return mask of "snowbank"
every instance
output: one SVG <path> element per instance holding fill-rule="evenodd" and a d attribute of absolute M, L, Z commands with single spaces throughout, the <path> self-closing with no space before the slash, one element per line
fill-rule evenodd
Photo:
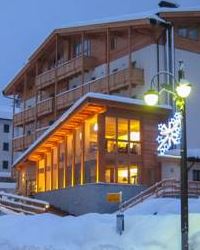
<path fill-rule="evenodd" d="M 64 218 L 49 214 L 38 215 L 34 216 L 23 216 L 8 215 L 0 217 L 0 249 L 5 250 L 176 250 L 181 249 L 180 244 L 180 216 L 178 212 L 180 200 L 176 199 L 157 199 L 153 200 L 149 200 L 127 211 L 125 217 L 125 233 L 120 237 L 115 231 L 115 224 L 116 222 L 114 214 L 110 215 L 90 214 L 78 217 L 73 217 L 69 216 Z M 200 242 L 200 199 L 190 199 L 190 250 L 199 250 Z"/>

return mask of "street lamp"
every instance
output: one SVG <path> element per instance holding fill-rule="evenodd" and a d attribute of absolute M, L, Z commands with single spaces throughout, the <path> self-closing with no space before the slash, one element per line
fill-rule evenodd
<path fill-rule="evenodd" d="M 157 104 L 159 100 L 159 96 L 162 92 L 166 92 L 172 95 L 176 105 L 176 107 L 181 113 L 182 118 L 181 121 L 182 128 L 181 143 L 181 166 L 180 171 L 181 191 L 180 196 L 181 194 L 181 240 L 182 250 L 188 250 L 188 181 L 187 158 L 187 149 L 186 126 L 186 99 L 190 94 L 192 86 L 184 77 L 183 62 L 179 62 L 178 82 L 175 77 L 172 73 L 165 71 L 158 72 L 156 75 L 154 75 L 151 81 L 151 89 L 147 91 L 144 95 L 144 99 L 147 105 L 153 106 Z M 175 84 L 175 90 L 169 84 L 165 85 L 159 90 L 158 84 L 155 90 L 154 83 L 155 79 L 161 75 L 165 75 L 169 76 L 174 80 Z"/>

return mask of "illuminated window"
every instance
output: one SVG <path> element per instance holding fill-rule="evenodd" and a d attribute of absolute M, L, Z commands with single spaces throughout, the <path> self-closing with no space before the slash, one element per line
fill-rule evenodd
<path fill-rule="evenodd" d="M 57 148 L 53 148 L 53 178 L 52 183 L 53 189 L 58 189 L 58 150 Z"/>
<path fill-rule="evenodd" d="M 138 170 L 137 166 L 132 166 L 129 168 L 126 166 L 120 166 L 118 169 L 118 183 L 122 183 L 126 184 L 130 183 L 131 184 L 138 184 Z"/>
<path fill-rule="evenodd" d="M 130 184 L 138 184 L 138 170 L 137 166 L 131 166 L 130 169 Z"/>
<path fill-rule="evenodd" d="M 116 118 L 112 117 L 106 117 L 105 122 L 106 138 L 107 139 L 116 139 Z"/>
<path fill-rule="evenodd" d="M 66 177 L 66 185 L 69 186 L 73 185 L 72 178 L 73 171 L 72 170 L 73 151 L 73 138 L 72 134 L 67 136 L 67 160 Z"/>
<path fill-rule="evenodd" d="M 120 118 L 117 119 L 113 117 L 106 117 L 105 128 L 106 126 L 106 131 L 105 135 L 106 139 L 106 149 L 108 153 L 112 153 L 117 151 L 119 153 L 124 153 L 141 154 L 140 133 L 140 121 L 138 120 L 131 120 Z M 116 132 L 116 127 L 118 128 Z M 117 138 L 119 140 L 116 140 L 116 136 Z"/>
<path fill-rule="evenodd" d="M 43 159 L 39 161 L 38 164 L 38 191 L 41 192 L 45 191 L 45 170 L 44 172 L 45 168 L 45 160 Z"/>
<path fill-rule="evenodd" d="M 124 140 L 128 141 L 128 121 L 127 119 L 123 119 L 119 118 L 118 121 L 118 140 L 123 140 L 124 142 Z"/>
<path fill-rule="evenodd" d="M 128 167 L 119 167 L 118 170 L 118 183 L 121 183 L 128 184 Z"/>

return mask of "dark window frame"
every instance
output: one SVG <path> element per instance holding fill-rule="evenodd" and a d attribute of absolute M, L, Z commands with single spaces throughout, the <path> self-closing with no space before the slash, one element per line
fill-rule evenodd
<path fill-rule="evenodd" d="M 2 169 L 7 170 L 9 167 L 9 162 L 5 160 L 3 160 L 2 163 Z"/>
<path fill-rule="evenodd" d="M 9 151 L 9 143 L 7 142 L 3 142 L 3 151 Z"/>
<path fill-rule="evenodd" d="M 10 131 L 10 125 L 8 124 L 4 124 L 4 130 L 3 128 L 4 133 L 9 133 Z"/>

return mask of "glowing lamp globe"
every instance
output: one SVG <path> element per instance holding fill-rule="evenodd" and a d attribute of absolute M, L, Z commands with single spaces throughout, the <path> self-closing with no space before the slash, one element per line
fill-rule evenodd
<path fill-rule="evenodd" d="M 191 85 L 187 80 L 181 79 L 179 83 L 176 88 L 176 91 L 179 97 L 186 98 L 188 97 L 191 91 L 192 86 Z"/>
<path fill-rule="evenodd" d="M 158 103 L 159 95 L 159 93 L 155 90 L 151 89 L 147 91 L 144 95 L 144 100 L 147 105 L 152 106 L 156 105 Z"/>

